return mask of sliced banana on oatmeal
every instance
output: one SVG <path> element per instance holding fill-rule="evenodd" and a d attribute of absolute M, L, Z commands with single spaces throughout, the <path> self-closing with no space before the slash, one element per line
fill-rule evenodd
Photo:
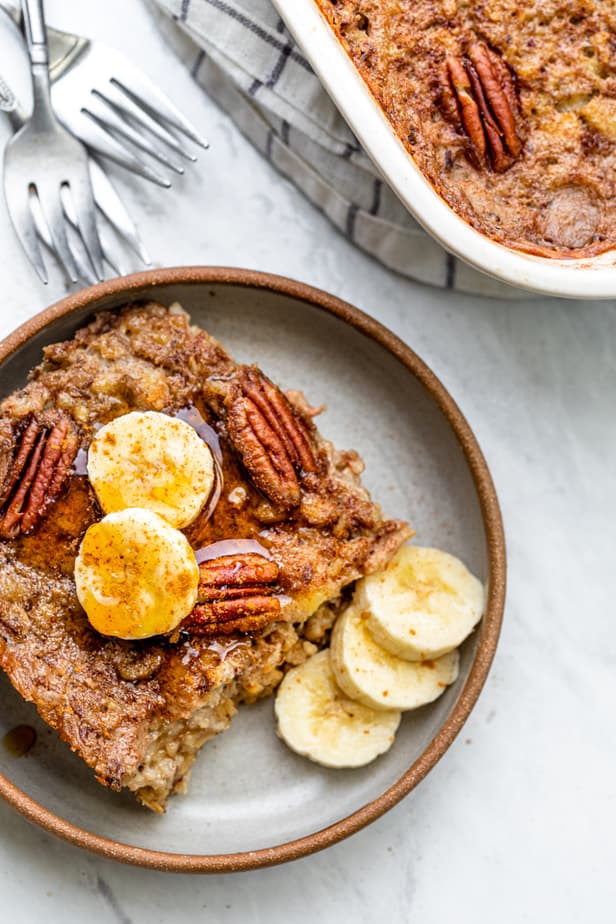
<path fill-rule="evenodd" d="M 374 639 L 368 627 L 368 613 L 355 603 L 350 605 L 336 622 L 331 639 L 331 661 L 336 681 L 346 695 L 373 709 L 382 710 L 411 710 L 433 701 L 457 678 L 459 658 L 457 651 L 453 651 L 435 660 L 411 662 L 401 659 L 382 648 Z"/>
<path fill-rule="evenodd" d="M 193 609 L 197 601 L 199 570 L 193 550 L 184 535 L 154 513 L 140 508 L 130 508 L 109 514 L 86 530 L 76 561 L 74 573 L 78 598 L 92 626 L 101 634 L 128 639 L 139 639 L 172 632 Z"/>
<path fill-rule="evenodd" d="M 211 450 L 192 427 L 184 421 L 158 412 L 132 412 L 115 419 L 101 428 L 94 438 L 89 449 L 87 467 L 88 475 L 103 511 L 109 513 L 129 507 L 141 507 L 152 511 L 177 528 L 184 528 L 195 519 L 210 497 L 215 480 L 215 466 Z"/>
<path fill-rule="evenodd" d="M 330 661 L 330 652 L 326 649 L 314 655 L 302 664 L 291 669 L 284 678 L 277 692 L 275 707 L 279 735 L 293 751 L 326 767 L 335 768 L 352 768 L 366 765 L 391 747 L 401 718 L 400 711 L 377 711 L 348 698 L 337 686 Z"/>
<path fill-rule="evenodd" d="M 356 598 L 358 604 L 367 615 L 369 628 L 376 641 L 391 653 L 407 660 L 418 661 L 437 658 L 459 646 L 470 633 L 481 618 L 485 602 L 484 586 L 457 557 L 438 549 L 415 546 L 411 544 L 403 547 L 383 571 L 359 581 Z"/>

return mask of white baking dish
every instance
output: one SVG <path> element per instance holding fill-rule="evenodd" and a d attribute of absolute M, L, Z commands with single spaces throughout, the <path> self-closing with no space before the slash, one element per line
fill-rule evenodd
<path fill-rule="evenodd" d="M 388 183 L 411 213 L 446 249 L 481 271 L 517 286 L 552 295 L 580 298 L 616 298 L 616 254 L 614 250 L 596 257 L 577 260 L 562 260 L 529 255 L 494 242 L 474 229 L 456 214 L 434 190 L 397 137 L 390 124 L 313 0 L 272 0 L 327 90 L 353 131 Z"/>

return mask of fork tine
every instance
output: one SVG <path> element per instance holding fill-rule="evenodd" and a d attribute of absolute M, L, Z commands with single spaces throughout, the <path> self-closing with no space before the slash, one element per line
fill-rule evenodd
<path fill-rule="evenodd" d="M 77 257 L 75 251 L 71 247 L 71 254 L 75 262 L 77 270 L 78 278 L 87 282 L 87 283 L 92 285 L 97 283 L 102 280 L 94 273 L 89 260 L 83 260 Z"/>
<path fill-rule="evenodd" d="M 91 261 L 96 275 L 100 281 L 104 278 L 102 249 L 96 224 L 96 209 L 90 184 L 87 175 L 71 180 L 67 190 L 74 206 L 77 222 L 77 226 L 83 240 L 85 248 Z"/>
<path fill-rule="evenodd" d="M 80 140 L 98 153 L 163 188 L 170 188 L 171 184 L 168 179 L 159 174 L 148 165 L 137 157 L 103 128 L 89 111 L 84 109 L 79 115 L 84 117 L 77 120 L 70 120 L 64 119 L 64 123 Z"/>
<path fill-rule="evenodd" d="M 40 248 L 35 225 L 29 202 L 30 194 L 27 190 L 24 197 L 23 189 L 18 189 L 16 184 L 5 183 L 5 195 L 9 213 L 14 230 L 27 256 L 44 284 L 48 283 L 47 273 Z"/>
<path fill-rule="evenodd" d="M 138 233 L 137 228 L 125 208 L 113 186 L 102 169 L 94 159 L 90 158 L 89 164 L 91 181 L 97 205 L 104 216 L 127 241 L 145 264 L 150 265 L 151 261 Z M 108 263 L 117 271 L 117 267 L 110 263 L 108 257 L 106 257 Z"/>
<path fill-rule="evenodd" d="M 184 168 L 170 158 L 155 145 L 151 139 L 146 138 L 139 133 L 125 120 L 119 117 L 113 107 L 112 103 L 102 94 L 97 92 L 96 96 L 108 106 L 105 116 L 88 108 L 84 108 L 83 112 L 96 122 L 100 127 L 113 137 L 119 136 L 145 152 L 163 165 L 168 167 L 178 174 L 183 174 Z"/>
<path fill-rule="evenodd" d="M 67 226 L 67 237 L 69 249 L 76 268 L 78 279 L 83 280 L 89 284 L 96 284 L 99 280 L 95 273 L 92 263 L 85 249 L 85 246 L 76 222 L 69 219 L 69 223 Z M 75 217 L 73 205 L 68 196 L 63 196 L 63 205 L 65 209 L 65 213 L 69 218 L 69 212 Z M 64 189 L 61 191 L 66 194 L 67 190 Z M 69 206 L 67 209 L 67 202 L 69 202 Z"/>
<path fill-rule="evenodd" d="M 57 256 L 49 230 L 43 214 L 40 202 L 37 196 L 34 193 L 29 196 L 29 202 L 32 215 L 38 236 L 54 256 Z M 83 261 L 79 259 L 72 246 L 71 251 L 80 278 L 84 279 L 90 283 L 96 282 L 92 269 L 89 265 L 84 265 Z M 69 220 L 73 220 L 69 213 Z M 76 221 L 72 222 L 76 225 Z"/>
<path fill-rule="evenodd" d="M 116 78 L 112 78 L 111 83 L 124 91 L 126 95 L 150 114 L 157 120 L 163 119 L 205 149 L 209 147 L 208 142 L 200 136 L 189 121 L 156 86 L 148 77 L 136 68 L 131 68 L 130 77 L 131 86 Z"/>
<path fill-rule="evenodd" d="M 52 253 L 54 250 L 53 243 L 46 223 L 42 211 L 38 197 L 33 193 L 29 195 L 29 204 L 38 237 Z"/>
<path fill-rule="evenodd" d="M 38 236 L 54 256 L 57 257 L 47 224 L 44 217 L 39 199 L 35 194 L 31 194 L 29 199 L 30 207 Z M 98 281 L 94 277 L 92 269 L 89 265 L 85 267 L 83 261 L 80 260 L 71 246 L 71 252 L 77 268 L 80 277 L 91 283 Z M 76 226 L 76 220 L 73 222 L 74 212 L 72 216 L 67 212 L 70 221 Z"/>
<path fill-rule="evenodd" d="M 112 107 L 124 123 L 129 122 L 139 128 L 144 128 L 182 157 L 191 162 L 196 162 L 197 158 L 184 147 L 170 128 L 153 118 L 151 114 L 138 104 L 111 80 L 104 92 L 96 87 L 91 90 L 92 94 L 104 101 L 107 106 Z"/>
<path fill-rule="evenodd" d="M 101 242 L 102 243 L 105 261 L 112 271 L 115 276 L 125 275 L 125 271 L 121 268 L 120 262 L 112 251 L 106 240 L 103 238 Z"/>
<path fill-rule="evenodd" d="M 47 183 L 38 183 L 36 189 L 44 217 L 48 227 L 57 257 L 70 279 L 74 282 L 78 282 L 78 273 L 72 253 L 69 246 L 66 232 L 65 217 L 61 202 L 60 187 L 56 188 Z"/>
<path fill-rule="evenodd" d="M 99 239 L 104 260 L 113 271 L 116 276 L 123 274 L 119 261 L 110 244 L 111 235 L 107 234 L 107 230 L 104 225 L 99 229 Z M 68 194 L 63 196 L 63 205 L 65 213 L 76 234 L 79 234 L 78 222 L 72 197 Z M 84 272 L 84 262 L 79 260 L 72 245 L 71 250 L 78 265 L 78 269 L 82 277 L 93 283 L 99 281 L 94 275 L 93 269 L 88 260 L 88 268 Z M 41 235 L 41 229 L 37 220 L 37 230 Z M 63 188 L 61 193 L 68 193 L 67 189 Z M 42 226 L 46 230 L 44 220 Z"/>

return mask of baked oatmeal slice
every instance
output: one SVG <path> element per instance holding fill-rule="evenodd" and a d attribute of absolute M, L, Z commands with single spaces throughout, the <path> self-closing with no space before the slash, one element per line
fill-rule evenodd
<path fill-rule="evenodd" d="M 411 533 L 405 522 L 386 520 L 359 481 L 363 466 L 355 451 L 340 452 L 320 436 L 313 423 L 314 410 L 298 392 L 283 393 L 255 367 L 237 365 L 216 340 L 192 324 L 181 309 L 149 303 L 102 314 L 67 342 L 50 345 L 27 385 L 0 403 L 0 664 L 17 690 L 85 761 L 101 783 L 117 790 L 127 787 L 149 808 L 162 813 L 171 792 L 185 791 L 193 761 L 204 742 L 226 728 L 241 702 L 251 702 L 274 691 L 288 665 L 297 664 L 325 644 L 344 588 L 363 575 L 382 568 Z M 190 419 L 219 455 L 222 478 L 218 502 L 184 531 L 195 550 L 209 559 L 257 551 L 277 565 L 278 612 L 268 620 L 201 623 L 189 618 L 175 635 L 136 642 L 101 636 L 93 630 L 77 599 L 73 574 L 75 557 L 86 529 L 103 516 L 85 473 L 85 453 L 99 425 L 134 410 L 153 410 Z"/>

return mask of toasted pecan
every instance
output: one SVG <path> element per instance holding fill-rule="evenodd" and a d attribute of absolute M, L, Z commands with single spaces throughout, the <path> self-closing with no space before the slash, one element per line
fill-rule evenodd
<path fill-rule="evenodd" d="M 298 506 L 301 500 L 299 475 L 304 472 L 314 472 L 319 469 L 313 441 L 307 425 L 282 392 L 258 368 L 243 366 L 240 370 L 226 398 L 227 426 L 229 435 L 255 485 L 274 503 L 286 509 Z"/>
<path fill-rule="evenodd" d="M 0 492 L 0 538 L 13 539 L 22 534 L 29 533 L 39 525 L 48 508 L 60 495 L 68 477 L 79 446 L 79 440 L 77 430 L 71 418 L 64 414 L 59 414 L 48 420 L 32 419 L 13 430 L 10 446 L 6 447 L 8 459 L 4 464 L 5 476 Z"/>
<path fill-rule="evenodd" d="M 505 172 L 521 154 L 522 142 L 518 126 L 520 119 L 516 90 L 512 75 L 506 63 L 483 42 L 474 42 L 469 46 L 467 54 L 458 57 L 450 55 L 445 63 L 441 93 L 442 110 L 469 138 L 471 158 L 477 167 L 491 166 L 496 172 Z"/>
<path fill-rule="evenodd" d="M 251 553 L 224 556 L 203 562 L 199 565 L 200 575 L 197 605 L 183 622 L 181 628 L 198 635 L 211 637 L 236 633 L 248 633 L 260 630 L 277 618 L 281 609 L 280 599 L 274 595 L 279 572 L 278 564 L 259 553 Z"/>

